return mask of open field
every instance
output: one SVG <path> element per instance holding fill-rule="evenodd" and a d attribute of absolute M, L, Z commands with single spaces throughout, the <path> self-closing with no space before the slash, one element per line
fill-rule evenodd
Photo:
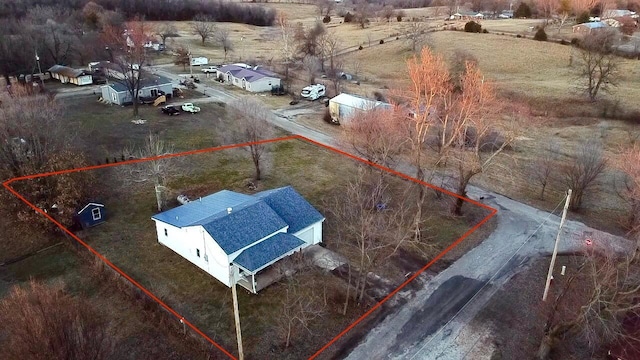
<path fill-rule="evenodd" d="M 10 265 L 0 267 L 0 300 L 4 297 L 12 286 L 23 286 L 31 279 L 48 283 L 64 281 L 68 293 L 74 296 L 80 296 L 106 316 L 111 324 L 115 346 L 110 359 L 206 359 L 206 354 L 192 342 L 179 335 L 177 331 L 165 326 L 160 326 L 152 321 L 159 321 L 154 315 L 143 309 L 143 305 L 132 303 L 133 299 L 115 289 L 114 284 L 96 277 L 89 264 L 78 258 L 76 254 L 65 245 L 59 245 L 50 249 L 28 258 Z M 0 346 L 4 346 L 2 332 L 0 327 Z"/>

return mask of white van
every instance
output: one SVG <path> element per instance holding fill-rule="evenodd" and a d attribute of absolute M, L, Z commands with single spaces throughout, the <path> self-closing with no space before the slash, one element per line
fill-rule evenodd
<path fill-rule="evenodd" d="M 208 63 L 208 58 L 204 57 L 192 57 L 191 60 L 191 64 L 192 66 L 207 65 Z"/>

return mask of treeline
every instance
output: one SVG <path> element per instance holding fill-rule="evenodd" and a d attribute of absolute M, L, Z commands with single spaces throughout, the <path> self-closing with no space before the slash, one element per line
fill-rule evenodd
<path fill-rule="evenodd" d="M 397 9 L 401 9 L 418 8 L 431 6 L 433 0 L 370 0 L 369 3 L 374 4 L 390 5 Z"/>
<path fill-rule="evenodd" d="M 196 15 L 206 15 L 215 21 L 241 23 L 259 26 L 270 26 L 275 22 L 276 10 L 256 5 L 230 2 L 216 0 L 212 1 L 186 0 L 93 0 L 95 4 L 102 6 L 105 10 L 121 12 L 127 20 L 139 16 L 151 21 L 158 20 L 164 20 L 185 21 L 193 19 Z M 80 11 L 90 0 L 5 0 L 0 2 L 0 18 L 7 18 L 20 19 L 26 16 L 31 8 L 38 6 L 54 6 L 60 9 L 67 9 L 71 11 Z"/>

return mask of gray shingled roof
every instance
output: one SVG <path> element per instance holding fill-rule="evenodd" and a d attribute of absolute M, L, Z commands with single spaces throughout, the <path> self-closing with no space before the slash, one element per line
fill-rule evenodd
<path fill-rule="evenodd" d="M 258 202 L 239 210 L 234 210 L 229 214 L 212 220 L 202 224 L 203 228 L 209 233 L 218 244 L 227 254 L 231 254 L 264 238 L 286 227 L 287 223 L 281 218 L 265 202 Z"/>
<path fill-rule="evenodd" d="M 243 251 L 239 256 L 234 259 L 235 263 L 248 270 L 253 272 L 261 270 L 265 265 L 278 260 L 288 253 L 304 245 L 304 241 L 290 234 L 284 233 L 279 233 Z"/>
<path fill-rule="evenodd" d="M 226 190 L 223 190 L 180 206 L 160 213 L 153 216 L 152 219 L 159 220 L 177 227 L 183 227 L 204 224 L 216 218 L 222 217 L 227 214 L 227 208 L 232 207 L 232 212 L 256 203 L 259 200 L 251 196 Z"/>
<path fill-rule="evenodd" d="M 289 226 L 288 233 L 294 233 L 324 219 L 322 215 L 298 193 L 290 186 L 269 190 L 258 193 L 254 196 L 261 199 L 269 205 Z"/>

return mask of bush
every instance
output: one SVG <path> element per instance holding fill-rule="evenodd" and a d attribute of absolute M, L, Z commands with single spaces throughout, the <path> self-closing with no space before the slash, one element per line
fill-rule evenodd
<path fill-rule="evenodd" d="M 478 33 L 482 32 L 482 28 L 480 24 L 475 22 L 476 21 L 470 21 L 466 23 L 464 29 L 465 32 L 474 33 Z"/>
<path fill-rule="evenodd" d="M 561 39 L 560 44 L 563 45 L 567 45 L 570 43 L 566 41 L 567 40 Z"/>
<path fill-rule="evenodd" d="M 482 32 L 483 33 L 487 34 L 488 33 L 489 33 L 487 29 L 483 29 Z"/>
<path fill-rule="evenodd" d="M 579 43 L 579 39 L 577 38 L 572 38 L 571 40 L 571 44 L 574 45 L 578 45 Z"/>
<path fill-rule="evenodd" d="M 546 33 L 543 28 L 541 28 L 535 33 L 534 38 L 534 40 L 541 41 L 547 41 L 548 38 Z"/>
<path fill-rule="evenodd" d="M 516 35 L 517 38 L 521 38 L 522 36 L 519 34 Z"/>
<path fill-rule="evenodd" d="M 379 43 L 380 44 L 384 44 L 384 40 L 382 38 Z"/>
<path fill-rule="evenodd" d="M 358 50 L 363 50 L 363 46 L 361 44 L 358 48 Z"/>
<path fill-rule="evenodd" d="M 353 22 L 354 20 L 354 16 L 349 12 L 347 12 L 344 16 L 344 22 L 346 23 Z"/>
<path fill-rule="evenodd" d="M 327 15 L 323 18 L 322 22 L 323 20 L 323 23 L 327 24 L 328 23 L 331 21 L 331 17 L 328 15 Z"/>
<path fill-rule="evenodd" d="M 402 15 L 398 15 L 396 16 L 397 22 L 401 22 L 402 20 Z"/>
<path fill-rule="evenodd" d="M 589 12 L 585 12 L 587 11 L 580 13 L 576 18 L 576 24 L 580 24 L 589 22 L 590 16 Z"/>

